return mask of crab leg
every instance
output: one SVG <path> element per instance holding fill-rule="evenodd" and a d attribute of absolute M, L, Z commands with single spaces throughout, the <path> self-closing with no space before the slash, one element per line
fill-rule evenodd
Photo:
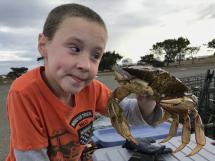
<path fill-rule="evenodd" d="M 176 105 L 182 102 L 182 98 L 175 98 L 175 99 L 161 100 L 161 102 L 159 103 L 164 104 L 165 107 L 165 103 L 167 106 L 168 104 L 171 105 Z"/>
<path fill-rule="evenodd" d="M 155 123 L 158 124 L 159 124 L 164 122 L 168 120 L 170 117 L 171 116 L 170 113 L 165 110 L 164 109 L 164 114 L 162 118 L 159 120 L 157 120 L 159 121 Z"/>
<path fill-rule="evenodd" d="M 195 116 L 195 136 L 197 145 L 190 154 L 186 155 L 189 156 L 191 156 L 199 152 L 206 143 L 204 131 L 201 118 L 197 112 L 195 108 L 194 110 Z"/>
<path fill-rule="evenodd" d="M 169 131 L 169 135 L 165 138 L 164 137 L 164 141 L 163 139 L 160 143 L 163 143 L 168 141 L 173 137 L 175 136 L 177 132 L 177 128 L 179 123 L 179 116 L 175 114 L 172 115 L 173 120 Z"/>
<path fill-rule="evenodd" d="M 192 98 L 185 96 L 187 97 L 182 97 L 178 98 L 165 100 L 161 100 L 160 104 L 164 106 L 164 107 L 166 106 L 171 107 L 171 104 L 173 108 L 177 106 L 178 105 L 180 105 L 180 107 L 184 107 L 186 109 L 193 109 L 195 105 L 196 100 L 195 102 L 194 98 L 195 100 L 194 95 Z"/>
<path fill-rule="evenodd" d="M 190 118 L 187 114 L 186 116 L 184 116 L 183 120 L 184 118 L 184 120 L 182 132 L 182 144 L 177 148 L 176 149 L 174 152 L 174 153 L 179 151 L 183 149 L 190 141 L 190 133 L 191 127 L 190 122 Z"/>
<path fill-rule="evenodd" d="M 153 90 L 148 86 L 144 84 L 140 84 L 143 82 L 139 83 L 141 82 L 137 83 L 131 84 L 125 84 L 120 87 L 117 88 L 113 91 L 112 96 L 114 98 L 111 98 L 115 100 L 119 103 L 120 102 L 126 97 L 130 94 L 132 93 L 140 95 L 143 94 L 147 94 L 151 96 L 153 95 Z"/>

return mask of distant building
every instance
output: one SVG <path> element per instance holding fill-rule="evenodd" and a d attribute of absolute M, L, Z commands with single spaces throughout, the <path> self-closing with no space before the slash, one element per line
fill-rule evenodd
<path fill-rule="evenodd" d="M 160 62 L 162 62 L 166 59 L 164 57 L 156 55 L 154 55 L 154 59 Z"/>
<path fill-rule="evenodd" d="M 133 65 L 133 62 L 131 58 L 124 58 L 123 60 L 122 58 L 121 64 L 122 66 L 126 66 Z"/>

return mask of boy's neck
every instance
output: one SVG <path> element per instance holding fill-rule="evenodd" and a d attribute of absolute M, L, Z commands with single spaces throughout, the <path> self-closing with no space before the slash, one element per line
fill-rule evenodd
<path fill-rule="evenodd" d="M 75 106 L 75 102 L 74 99 L 75 101 L 74 97 L 75 99 L 74 95 L 71 95 L 66 98 L 67 97 L 61 97 L 59 98 L 62 102 L 71 107 L 74 107 Z"/>
<path fill-rule="evenodd" d="M 41 74 L 43 79 L 46 84 L 56 97 L 57 97 L 65 104 L 71 107 L 74 107 L 75 105 L 75 98 L 74 94 L 69 94 L 61 93 L 63 94 L 56 93 L 56 92 L 49 83 L 49 82 L 45 74 L 45 70 L 44 72 L 43 70 Z"/>

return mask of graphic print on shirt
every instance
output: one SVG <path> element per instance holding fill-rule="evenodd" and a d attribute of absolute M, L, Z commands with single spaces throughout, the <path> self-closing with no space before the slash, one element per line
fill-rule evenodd
<path fill-rule="evenodd" d="M 87 144 L 92 136 L 93 130 L 93 122 L 90 123 L 86 126 L 85 126 L 78 130 L 79 142 L 79 143 L 84 145 Z"/>
<path fill-rule="evenodd" d="M 93 130 L 93 115 L 92 111 L 85 111 L 80 113 L 71 119 L 70 123 L 70 127 L 74 129 L 74 133 L 71 133 L 65 129 L 66 130 L 59 130 L 54 132 L 50 138 L 49 136 L 49 142 L 48 153 L 51 158 L 51 160 L 56 161 L 71 161 L 76 160 L 73 158 L 79 158 L 81 154 L 81 153 L 85 146 L 83 145 L 87 144 L 92 135 Z"/>
<path fill-rule="evenodd" d="M 83 145 L 87 144 L 89 141 L 92 135 L 93 131 L 93 122 L 92 117 L 93 119 L 93 114 L 91 110 L 86 111 L 82 112 L 77 115 L 71 120 L 70 124 L 74 129 L 77 125 L 81 128 L 77 130 L 79 139 L 79 143 Z"/>
<path fill-rule="evenodd" d="M 52 160 L 61 161 L 67 160 L 69 161 L 71 157 L 71 150 L 74 145 L 75 147 L 75 143 L 71 140 L 71 133 L 70 135 L 66 130 L 62 130 L 62 131 L 55 132 L 55 134 L 49 138 L 49 142 L 48 153 Z M 70 140 L 67 139 L 69 139 L 70 137 Z"/>
<path fill-rule="evenodd" d="M 84 111 L 80 113 L 74 117 L 72 119 L 70 123 L 70 125 L 74 128 L 83 120 L 87 118 L 92 118 L 93 116 L 92 110 L 87 110 L 89 111 Z"/>

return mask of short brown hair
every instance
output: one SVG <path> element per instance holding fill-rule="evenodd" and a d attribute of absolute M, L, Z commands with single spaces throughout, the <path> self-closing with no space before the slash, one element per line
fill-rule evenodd
<path fill-rule="evenodd" d="M 106 26 L 103 20 L 96 12 L 89 8 L 85 6 L 79 4 L 71 3 L 72 4 L 67 4 L 61 5 L 55 8 L 49 13 L 47 18 L 46 19 L 43 29 L 43 34 L 50 40 L 52 40 L 59 26 L 63 21 L 65 18 L 70 17 L 81 17 L 86 19 L 97 23 L 104 27 L 104 28 L 107 32 Z"/>

